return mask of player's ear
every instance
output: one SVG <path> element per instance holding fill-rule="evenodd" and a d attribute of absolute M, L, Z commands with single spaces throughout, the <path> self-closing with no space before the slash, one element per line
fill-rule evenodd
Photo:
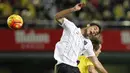
<path fill-rule="evenodd" d="M 99 43 L 99 49 L 103 48 L 102 47 L 101 43 L 100 45 Z"/>

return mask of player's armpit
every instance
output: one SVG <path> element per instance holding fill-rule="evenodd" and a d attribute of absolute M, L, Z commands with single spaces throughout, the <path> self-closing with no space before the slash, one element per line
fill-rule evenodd
<path fill-rule="evenodd" d="M 98 73 L 93 65 L 89 65 L 88 68 L 89 73 Z"/>
<path fill-rule="evenodd" d="M 61 19 L 55 19 L 58 23 L 62 24 L 64 22 L 64 18 L 59 18 Z"/>

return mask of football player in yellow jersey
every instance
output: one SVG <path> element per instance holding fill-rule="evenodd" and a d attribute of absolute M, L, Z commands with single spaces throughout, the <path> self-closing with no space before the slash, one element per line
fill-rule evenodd
<path fill-rule="evenodd" d="M 78 60 L 79 58 L 79 62 L 78 66 L 81 73 L 98 73 L 95 68 L 93 64 L 86 56 L 82 55 L 80 56 L 79 56 Z M 89 39 L 91 39 L 93 46 L 94 51 L 97 57 L 101 52 L 101 39 L 100 39 L 96 37 L 92 37 Z"/>

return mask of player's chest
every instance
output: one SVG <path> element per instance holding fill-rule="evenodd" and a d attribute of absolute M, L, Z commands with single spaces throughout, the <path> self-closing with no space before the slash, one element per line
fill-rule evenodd
<path fill-rule="evenodd" d="M 69 41 L 76 47 L 83 48 L 84 44 L 84 38 L 80 32 L 76 32 L 72 34 L 71 33 L 71 37 L 69 37 Z"/>

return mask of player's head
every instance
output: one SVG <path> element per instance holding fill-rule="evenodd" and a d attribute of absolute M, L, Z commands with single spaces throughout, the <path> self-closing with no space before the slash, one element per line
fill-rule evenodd
<path fill-rule="evenodd" d="M 90 37 L 90 39 L 92 42 L 94 51 L 97 57 L 101 52 L 101 46 L 102 48 L 101 43 L 101 39 L 100 39 L 96 37 Z"/>
<path fill-rule="evenodd" d="M 95 36 L 99 34 L 100 32 L 101 34 L 101 26 L 99 24 L 95 23 L 90 23 L 89 25 L 88 23 L 86 29 L 85 34 L 88 36 Z"/>

